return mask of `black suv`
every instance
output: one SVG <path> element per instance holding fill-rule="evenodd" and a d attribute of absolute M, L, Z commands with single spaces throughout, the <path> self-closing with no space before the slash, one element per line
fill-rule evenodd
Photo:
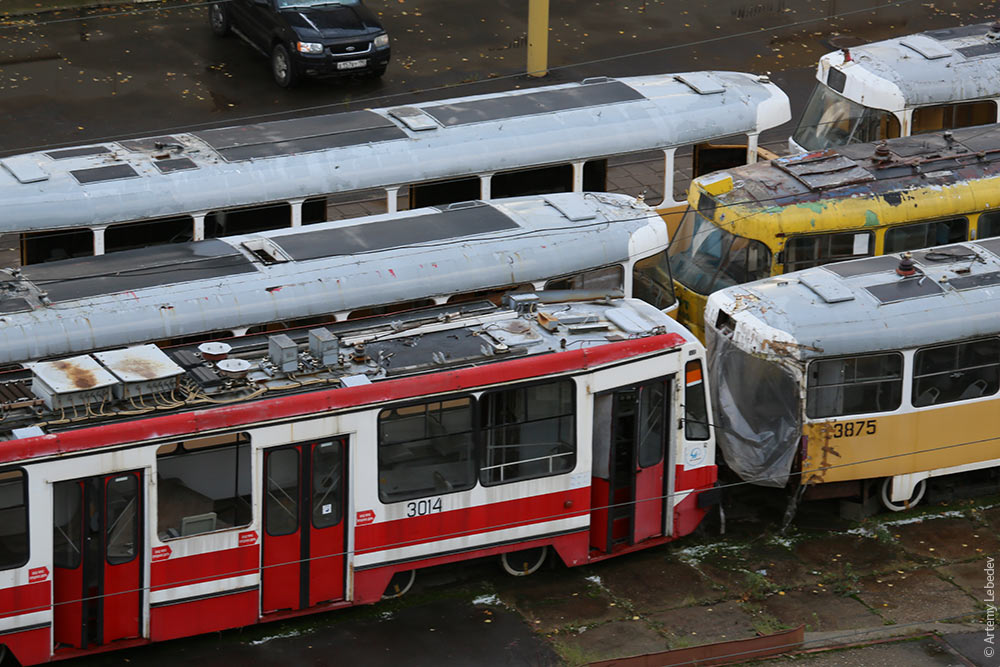
<path fill-rule="evenodd" d="M 357 74 L 379 78 L 385 71 L 390 58 L 389 38 L 378 19 L 360 0 L 228 0 L 212 4 L 209 8 L 210 25 L 215 34 L 221 37 L 233 32 L 270 57 L 273 76 L 279 86 L 290 87 L 301 76 L 339 76 Z"/>

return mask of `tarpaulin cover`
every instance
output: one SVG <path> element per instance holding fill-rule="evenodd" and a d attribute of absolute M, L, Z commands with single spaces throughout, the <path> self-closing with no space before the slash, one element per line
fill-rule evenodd
<path fill-rule="evenodd" d="M 740 349 L 728 338 L 707 327 L 708 363 L 713 391 L 717 442 L 727 465 L 743 480 L 765 486 L 782 487 L 786 485 L 801 434 L 798 383 L 791 373 L 780 365 L 754 356 Z"/>

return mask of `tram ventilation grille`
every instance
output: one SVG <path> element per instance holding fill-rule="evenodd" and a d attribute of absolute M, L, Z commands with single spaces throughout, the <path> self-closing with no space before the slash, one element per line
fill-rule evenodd
<path fill-rule="evenodd" d="M 6 409 L 33 406 L 41 402 L 41 400 L 35 397 L 30 387 L 30 380 L 19 380 L 0 383 L 0 406 Z"/>

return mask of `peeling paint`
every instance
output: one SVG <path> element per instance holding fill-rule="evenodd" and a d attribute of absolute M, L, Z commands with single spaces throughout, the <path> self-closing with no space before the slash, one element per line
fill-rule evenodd
<path fill-rule="evenodd" d="M 865 220 L 864 227 L 878 226 L 879 222 L 877 214 L 873 211 L 867 210 L 865 214 Z"/>

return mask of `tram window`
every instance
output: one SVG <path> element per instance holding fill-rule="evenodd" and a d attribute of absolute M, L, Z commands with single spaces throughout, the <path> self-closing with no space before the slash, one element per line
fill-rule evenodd
<path fill-rule="evenodd" d="M 53 483 L 53 562 L 56 567 L 74 569 L 80 564 L 82 545 L 81 541 L 82 525 L 81 507 L 82 503 L 82 486 L 77 480 Z"/>
<path fill-rule="evenodd" d="M 379 497 L 383 503 L 390 503 L 465 490 L 473 487 L 476 481 L 472 424 L 472 401 L 469 397 L 444 401 L 437 401 L 383 410 L 379 413 L 378 428 Z"/>
<path fill-rule="evenodd" d="M 865 413 L 892 411 L 900 407 L 902 392 L 902 355 L 898 353 L 887 353 L 861 356 L 813 361 L 809 364 L 807 386 L 806 414 L 811 418 L 822 418 Z"/>
<path fill-rule="evenodd" d="M 584 272 L 571 276 L 553 279 L 546 282 L 545 290 L 608 290 L 623 289 L 623 268 L 619 265 L 613 265 Z"/>
<path fill-rule="evenodd" d="M 687 440 L 707 440 L 709 436 L 709 430 L 707 409 L 701 362 L 697 361 L 688 361 L 685 367 L 685 436 Z"/>
<path fill-rule="evenodd" d="M 277 536 L 290 534 L 298 531 L 299 519 L 299 454 L 297 449 L 281 449 L 268 453 L 266 469 L 265 527 L 268 535 Z"/>
<path fill-rule="evenodd" d="M 481 290 L 456 294 L 449 297 L 446 303 L 450 304 L 483 301 L 487 300 L 498 306 L 502 304 L 504 295 L 512 293 L 534 292 L 534 287 L 530 284 L 522 284 L 520 285 L 510 285 L 493 289 Z"/>
<path fill-rule="evenodd" d="M 979 239 L 1000 236 L 1000 211 L 980 213 L 977 226 L 977 234 L 976 238 Z"/>
<path fill-rule="evenodd" d="M 94 254 L 93 233 L 89 228 L 65 231 L 44 231 L 21 234 L 21 265 L 27 265 L 78 257 L 90 256 Z"/>
<path fill-rule="evenodd" d="M 1000 386 L 1000 338 L 990 338 L 981 340 L 931 347 L 918 350 L 914 357 L 913 406 L 920 407 L 972 399 L 995 394 Z"/>
<path fill-rule="evenodd" d="M 312 472 L 312 525 L 317 528 L 324 528 L 340 523 L 343 511 L 342 504 L 341 481 L 343 477 L 343 445 L 341 440 L 319 443 L 313 449 Z"/>
<path fill-rule="evenodd" d="M 884 248 L 883 252 L 886 254 L 960 242 L 968 239 L 968 221 L 964 217 L 951 220 L 919 223 L 893 227 L 885 231 Z"/>
<path fill-rule="evenodd" d="M 637 422 L 638 434 L 637 458 L 640 467 L 648 467 L 658 464 L 662 459 L 664 447 L 665 429 L 665 423 L 668 417 L 666 399 L 667 394 L 665 381 L 655 381 L 639 387 L 639 417 Z"/>
<path fill-rule="evenodd" d="M 480 421 L 482 448 L 482 465 L 480 479 L 483 485 L 493 485 L 566 473 L 574 469 L 576 461 L 576 450 L 574 406 L 574 384 L 570 379 L 557 382 L 519 387 L 484 394 L 480 400 Z"/>
<path fill-rule="evenodd" d="M 215 530 L 248 525 L 252 519 L 251 506 L 250 444 L 249 436 L 243 433 L 232 435 L 196 439 L 160 447 L 157 452 L 158 532 L 160 539 L 176 538 Z"/>
<path fill-rule="evenodd" d="M 245 335 L 254 335 L 264 333 L 277 332 L 309 326 L 310 327 L 319 326 L 332 323 L 336 321 L 334 315 L 323 315 L 269 323 L 262 325 L 255 325 L 247 328 Z"/>
<path fill-rule="evenodd" d="M 573 166 L 568 164 L 496 173 L 491 180 L 491 198 L 522 196 L 573 191 Z"/>
<path fill-rule="evenodd" d="M 633 283 L 632 296 L 648 303 L 661 310 L 668 308 L 675 303 L 675 299 L 667 254 L 666 250 L 660 253 L 637 261 L 633 269 Z"/>
<path fill-rule="evenodd" d="M 106 528 L 107 562 L 112 565 L 128 562 L 136 556 L 139 543 L 139 532 L 138 509 L 139 497 L 138 476 L 134 474 L 127 474 L 111 479 L 107 485 L 107 524 Z"/>
<path fill-rule="evenodd" d="M 346 318 L 351 320 L 406 311 L 435 305 L 434 299 L 421 299 L 417 300 L 397 303 L 352 311 Z"/>
<path fill-rule="evenodd" d="M 663 150 L 654 150 L 615 156 L 607 160 L 606 188 L 592 188 L 588 182 L 586 170 L 584 176 L 584 191 L 606 191 L 636 196 L 644 192 L 644 199 L 648 202 L 661 202 L 664 196 L 663 191 L 665 179 L 665 156 Z"/>
<path fill-rule="evenodd" d="M 26 480 L 26 474 L 20 470 L 0 472 L 0 570 L 10 569 L 22 566 L 28 562 L 29 549 L 28 534 L 28 516 Z"/>
<path fill-rule="evenodd" d="M 481 197 L 481 184 L 478 176 L 421 184 L 414 184 L 410 186 L 410 209 L 447 204 L 455 202 L 476 200 Z"/>
<path fill-rule="evenodd" d="M 387 204 L 387 192 L 383 189 L 378 188 L 332 194 L 324 197 L 317 197 L 308 199 L 303 203 L 302 222 L 305 225 L 334 220 L 339 220 L 386 213 L 388 209 Z"/>
<path fill-rule="evenodd" d="M 803 236 L 794 236 L 788 239 L 784 253 L 785 273 L 834 262 L 873 255 L 873 236 L 871 232 L 851 232 Z"/>
<path fill-rule="evenodd" d="M 997 119 L 997 110 L 996 103 L 992 101 L 979 101 L 963 103 L 940 105 L 918 108 L 913 111 L 911 135 L 942 130 L 995 123 Z"/>
<path fill-rule="evenodd" d="M 189 216 L 174 217 L 112 225 L 106 229 L 104 243 L 106 253 L 163 244 L 187 242 L 193 240 L 193 218 Z"/>
<path fill-rule="evenodd" d="M 205 238 L 214 238 L 253 233 L 261 231 L 290 227 L 291 223 L 291 206 L 287 201 L 263 205 L 214 211 L 205 216 L 204 227 Z"/>
<path fill-rule="evenodd" d="M 208 332 L 159 341 L 156 343 L 160 348 L 185 345 L 189 345 L 202 342 L 233 337 L 233 332 L 229 330 L 221 330 L 219 331 Z"/>

